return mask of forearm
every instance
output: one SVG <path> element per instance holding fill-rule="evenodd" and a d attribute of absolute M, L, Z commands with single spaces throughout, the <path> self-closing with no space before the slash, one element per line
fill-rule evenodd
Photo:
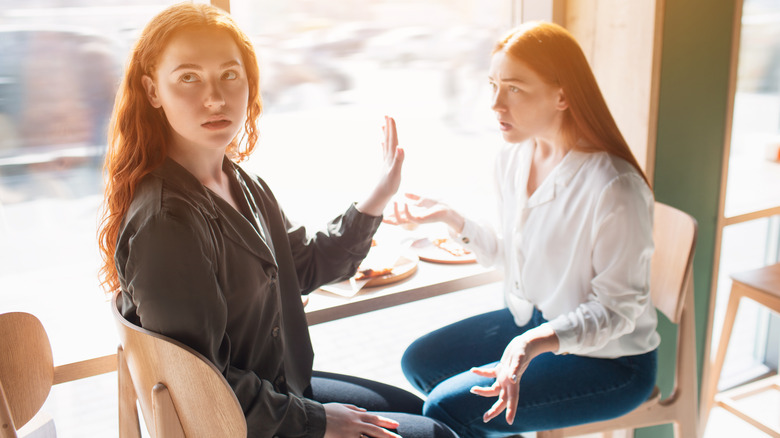
<path fill-rule="evenodd" d="M 358 211 L 369 216 L 376 217 L 382 216 L 384 209 L 393 197 L 394 193 L 387 193 L 380 187 L 376 187 L 370 195 L 365 199 L 363 201 L 357 202 L 355 206 Z"/>
<path fill-rule="evenodd" d="M 526 344 L 526 351 L 533 357 L 534 357 L 547 352 L 557 352 L 560 347 L 559 340 L 553 328 L 548 324 L 543 324 L 525 332 L 525 333 L 520 336 Z"/>
<path fill-rule="evenodd" d="M 446 223 L 455 234 L 460 234 L 463 230 L 465 223 L 465 218 L 459 213 L 451 208 L 448 207 L 445 212 L 442 218 L 442 222 Z"/>

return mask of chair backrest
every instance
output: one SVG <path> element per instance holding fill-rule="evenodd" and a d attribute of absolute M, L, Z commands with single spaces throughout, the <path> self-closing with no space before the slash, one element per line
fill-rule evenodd
<path fill-rule="evenodd" d="M 659 310 L 673 323 L 679 324 L 685 299 L 692 273 L 692 265 L 697 233 L 697 223 L 695 219 L 686 213 L 662 203 L 656 201 L 655 206 L 653 236 L 655 244 L 655 250 L 651 264 L 651 294 L 654 305 Z"/>
<path fill-rule="evenodd" d="M 21 312 L 13 312 L 0 315 L 0 437 L 16 437 L 15 431 L 26 424 L 42 407 L 48 396 L 54 381 L 54 370 L 51 346 L 45 330 L 40 321 L 33 315 Z"/>
<path fill-rule="evenodd" d="M 149 433 L 154 438 L 165 438 L 169 436 L 204 437 L 246 437 L 247 431 L 245 418 L 237 398 L 228 383 L 216 367 L 202 355 L 182 343 L 134 325 L 125 319 L 119 311 L 117 305 L 118 292 L 112 299 L 112 308 L 121 341 L 120 361 L 125 360 Z M 123 366 L 120 362 L 120 380 Z M 165 430 L 175 431 L 172 435 Z"/>

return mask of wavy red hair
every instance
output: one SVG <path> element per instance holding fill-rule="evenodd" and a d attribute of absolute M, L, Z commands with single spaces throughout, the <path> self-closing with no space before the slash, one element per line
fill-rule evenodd
<path fill-rule="evenodd" d="M 568 102 L 568 108 L 564 114 L 562 128 L 565 141 L 576 149 L 587 152 L 604 151 L 623 159 L 635 167 L 649 185 L 647 178 L 627 144 L 607 106 L 593 73 L 581 48 L 572 35 L 564 28 L 556 24 L 543 22 L 528 22 L 514 29 L 496 43 L 492 53 L 503 52 L 525 64 L 549 84 L 561 88 Z"/>
<path fill-rule="evenodd" d="M 180 3 L 167 8 L 157 15 L 147 24 L 132 51 L 116 98 L 109 130 L 108 149 L 105 164 L 106 182 L 103 208 L 98 238 L 103 264 L 100 270 L 101 285 L 108 292 L 117 291 L 120 286 L 114 259 L 117 238 L 125 215 L 132 201 L 136 187 L 142 178 L 160 165 L 167 155 L 166 146 L 171 130 L 163 111 L 152 107 L 147 99 L 141 78 L 145 75 L 152 77 L 157 62 L 172 36 L 184 29 L 201 28 L 222 30 L 229 33 L 241 52 L 248 79 L 249 97 L 246 120 L 243 131 L 226 147 L 226 155 L 238 163 L 250 155 L 258 139 L 257 121 L 262 111 L 258 62 L 254 48 L 250 40 L 227 13 L 213 6 L 206 4 Z"/>

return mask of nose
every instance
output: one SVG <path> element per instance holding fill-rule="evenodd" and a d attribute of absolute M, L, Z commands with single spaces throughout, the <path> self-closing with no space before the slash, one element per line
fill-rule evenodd
<path fill-rule="evenodd" d="M 503 94 L 500 89 L 495 89 L 492 94 L 491 105 L 491 109 L 496 112 L 501 112 L 505 111 L 505 106 L 504 101 Z"/>
<path fill-rule="evenodd" d="M 223 106 L 225 103 L 224 94 L 220 87 L 218 82 L 213 81 L 209 81 L 208 84 L 205 96 L 205 100 L 204 103 L 206 107 L 211 108 L 217 108 Z"/>

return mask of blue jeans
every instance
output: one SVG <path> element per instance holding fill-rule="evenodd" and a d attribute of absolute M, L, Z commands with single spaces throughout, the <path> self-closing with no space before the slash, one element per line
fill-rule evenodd
<path fill-rule="evenodd" d="M 418 339 L 409 346 L 402 359 L 402 368 L 409 382 L 427 396 L 422 413 L 449 425 L 461 438 L 476 437 L 501 437 L 523 432 L 545 430 L 613 418 L 628 413 L 648 398 L 654 387 L 656 376 L 656 351 L 644 354 L 613 359 L 603 359 L 572 355 L 543 354 L 532 360 L 520 381 L 519 401 L 516 417 L 512 425 L 507 423 L 503 414 L 485 424 L 481 418 L 497 399 L 478 396 L 468 391 L 474 386 L 490 386 L 494 381 L 469 372 L 470 367 L 484 367 L 496 364 L 500 359 L 507 344 L 515 337 L 547 321 L 535 310 L 530 322 L 521 328 L 516 325 L 508 308 L 465 319 L 437 330 Z"/>

